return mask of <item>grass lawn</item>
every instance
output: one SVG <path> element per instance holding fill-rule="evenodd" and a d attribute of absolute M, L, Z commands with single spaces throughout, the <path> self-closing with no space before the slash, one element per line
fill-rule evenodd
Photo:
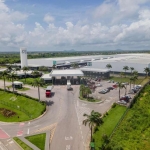
<path fill-rule="evenodd" d="M 123 106 L 117 105 L 116 106 L 116 107 L 110 109 L 110 111 L 109 111 L 107 116 L 106 114 L 103 118 L 104 123 L 97 129 L 99 130 L 95 132 L 93 136 L 93 137 L 95 141 L 95 150 L 99 150 L 99 147 L 101 147 L 103 143 L 102 137 L 105 133 L 107 136 L 111 136 L 110 135 L 117 124 L 119 120 L 127 108 Z"/>
<path fill-rule="evenodd" d="M 109 147 L 112 147 L 117 149 L 122 148 L 125 150 L 150 150 L 150 85 L 147 85 L 143 91 L 141 93 L 133 107 L 129 110 L 126 116 L 116 131 L 113 135 L 109 144 Z"/>
<path fill-rule="evenodd" d="M 18 105 L 20 109 L 24 109 L 26 111 L 30 114 L 31 114 L 32 119 L 35 118 L 36 118 L 41 115 L 44 111 L 46 107 L 45 104 L 39 103 L 39 102 L 23 96 L 15 95 L 15 94 L 2 91 L 0 91 L 0 108 L 8 108 L 6 109 L 12 110 L 17 113 L 17 115 L 12 117 L 7 118 L 5 117 L 1 114 L 0 115 L 0 121 L 11 122 L 17 122 L 30 120 L 31 118 L 27 115 L 21 111 L 15 108 L 17 106 L 18 108 Z M 5 104 L 5 105 L 3 104 L 4 102 Z M 19 115 L 19 119 L 18 117 Z"/>
<path fill-rule="evenodd" d="M 34 150 L 32 148 L 27 145 L 22 141 L 18 138 L 16 137 L 12 138 L 25 150 Z"/>
<path fill-rule="evenodd" d="M 26 137 L 27 141 L 28 140 L 36 146 L 41 150 L 45 150 L 45 143 L 46 137 L 46 133 L 42 133 L 44 134 L 40 134 Z"/>
<path fill-rule="evenodd" d="M 130 80 L 130 78 L 128 75 L 126 78 L 124 77 L 121 78 L 121 77 L 112 76 L 108 79 L 113 80 L 116 82 L 128 82 L 129 84 Z M 144 82 L 145 84 L 148 80 L 148 78 L 143 77 L 139 77 L 135 84 L 140 84 L 144 85 Z"/>
<path fill-rule="evenodd" d="M 32 84 L 35 79 L 39 79 L 37 78 L 26 78 L 26 82 L 25 83 L 25 78 L 21 79 L 20 79 L 17 81 L 24 82 L 22 83 L 32 85 Z"/>

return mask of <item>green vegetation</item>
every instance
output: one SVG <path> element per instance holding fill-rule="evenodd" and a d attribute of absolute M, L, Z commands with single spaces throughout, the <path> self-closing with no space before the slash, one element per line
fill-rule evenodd
<path fill-rule="evenodd" d="M 19 81 L 24 83 L 25 84 L 33 85 L 31 84 L 33 83 L 35 79 L 40 79 L 38 78 L 26 78 L 26 82 L 25 83 L 25 79 L 19 79 Z"/>
<path fill-rule="evenodd" d="M 97 102 L 101 101 L 93 98 L 94 97 L 89 97 L 89 94 L 91 94 L 91 89 L 88 87 L 83 86 L 85 85 L 81 85 L 80 88 L 80 97 L 78 97 L 82 100 L 92 102 Z"/>
<path fill-rule="evenodd" d="M 142 150 L 149 150 L 150 148 L 150 116 L 150 85 L 147 85 L 142 91 L 139 96 L 138 98 L 137 96 L 136 102 L 133 106 L 132 109 L 130 109 L 125 117 L 113 135 L 110 142 L 107 147 L 111 148 L 114 150 L 120 149 L 129 150 L 137 149 Z"/>
<path fill-rule="evenodd" d="M 45 143 L 46 137 L 46 133 L 42 133 L 42 134 L 35 135 L 26 137 L 27 141 L 28 140 L 36 146 L 41 150 L 45 150 Z"/>
<path fill-rule="evenodd" d="M 32 148 L 27 145 L 22 141 L 18 138 L 16 137 L 12 138 L 25 150 L 34 150 Z"/>
<path fill-rule="evenodd" d="M 123 77 L 118 77 L 112 76 L 111 75 L 110 80 L 114 80 L 116 82 L 126 82 L 130 83 L 130 77 L 129 76 Z M 138 84 L 142 84 L 144 81 L 145 79 L 147 82 L 147 79 L 143 77 L 139 77 L 137 81 L 134 83 Z"/>
<path fill-rule="evenodd" d="M 0 108 L 5 108 L 11 110 L 16 113 L 16 115 L 11 117 L 4 117 L 1 113 L 0 116 L 0 121 L 11 122 L 17 122 L 26 121 L 31 119 L 36 118 L 42 114 L 45 111 L 46 107 L 44 103 L 40 103 L 37 101 L 27 97 L 13 94 L 14 93 L 5 92 L 1 90 L 0 93 Z"/>
<path fill-rule="evenodd" d="M 127 108 L 123 106 L 118 105 L 116 104 L 117 105 L 114 104 L 112 108 L 104 115 L 103 119 L 103 123 L 94 134 L 93 136 L 95 143 L 95 150 L 99 150 L 99 147 L 103 146 L 101 145 L 104 144 L 104 139 L 102 137 L 105 135 L 110 136 L 110 135 L 120 119 Z"/>
<path fill-rule="evenodd" d="M 102 116 L 99 112 L 95 112 L 93 109 L 90 114 L 91 115 L 85 114 L 82 116 L 87 117 L 85 118 L 87 119 L 83 120 L 83 124 L 86 126 L 88 124 L 91 131 L 91 142 L 94 140 L 92 138 L 93 134 L 93 130 L 95 126 L 97 128 L 102 125 L 103 122 L 101 116 Z"/>

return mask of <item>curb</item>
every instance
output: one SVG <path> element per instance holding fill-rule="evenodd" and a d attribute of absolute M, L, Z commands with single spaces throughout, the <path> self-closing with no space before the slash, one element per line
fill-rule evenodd
<path fill-rule="evenodd" d="M 24 150 L 13 138 L 11 139 L 15 142 L 13 143 L 16 143 L 17 146 L 23 150 Z M 23 141 L 22 140 L 22 142 L 23 142 Z"/>
<path fill-rule="evenodd" d="M 99 104 L 104 102 L 105 100 L 98 102 L 90 102 L 82 100 L 79 99 L 80 102 L 91 104 Z"/>
<path fill-rule="evenodd" d="M 41 115 L 38 117 L 31 120 L 18 122 L 1 122 L 0 120 L 0 123 L 4 123 L 9 125 L 10 124 L 18 124 L 22 122 L 24 122 L 25 123 L 30 121 L 31 122 L 39 119 L 44 116 L 47 112 L 48 110 L 46 106 L 46 111 Z"/>

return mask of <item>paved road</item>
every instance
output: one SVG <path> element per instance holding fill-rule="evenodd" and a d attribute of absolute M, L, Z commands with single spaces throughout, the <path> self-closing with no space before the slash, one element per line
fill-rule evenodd
<path fill-rule="evenodd" d="M 15 136 L 30 135 L 31 133 L 35 133 L 40 131 L 51 130 L 52 126 L 56 126 L 55 134 L 54 134 L 50 148 L 52 150 L 65 150 L 86 150 L 87 138 L 89 134 L 89 128 L 82 125 L 82 122 L 84 118 L 83 115 L 85 113 L 90 114 L 91 110 L 95 110 L 101 112 L 99 113 L 103 113 L 107 111 L 115 100 L 115 98 L 111 98 L 103 103 L 101 104 L 93 104 L 85 103 L 81 101 L 78 100 L 79 86 L 74 85 L 76 86 L 73 86 L 73 91 L 67 91 L 66 86 L 55 86 L 53 90 L 54 94 L 55 95 L 51 98 L 45 98 L 45 90 L 41 88 L 41 98 L 43 101 L 47 101 L 47 112 L 44 116 L 39 119 L 32 121 L 25 122 L 13 124 L 4 123 L 0 123 L 0 129 L 4 132 L 4 136 L 6 136 L 6 140 L 3 140 L 4 145 L 6 145 L 10 144 L 10 141 L 6 141 Z M 33 97 L 38 97 L 37 88 L 35 88 L 28 86 L 31 89 L 23 93 L 25 93 Z M 3 88 L 3 81 L 0 80 L 0 88 Z M 12 84 L 7 82 L 6 85 L 9 85 Z M 0 139 L 4 139 L 0 135 Z M 8 149 L 13 150 L 9 148 L 8 146 Z M 12 141 L 11 144 L 13 144 Z"/>

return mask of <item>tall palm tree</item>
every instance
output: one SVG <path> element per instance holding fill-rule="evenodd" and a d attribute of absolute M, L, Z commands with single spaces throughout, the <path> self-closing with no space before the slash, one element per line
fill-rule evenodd
<path fill-rule="evenodd" d="M 7 71 L 10 72 L 12 71 L 12 66 L 10 65 L 8 66 L 7 67 Z"/>
<path fill-rule="evenodd" d="M 85 88 L 86 97 L 89 98 L 89 94 L 91 94 L 92 93 L 90 88 L 88 87 Z"/>
<path fill-rule="evenodd" d="M 89 127 L 91 131 L 91 140 L 92 142 L 93 128 L 96 126 L 100 126 L 103 122 L 101 117 L 102 115 L 98 112 L 94 112 L 96 111 L 92 110 L 90 115 L 86 114 L 82 115 L 86 117 L 86 118 L 87 119 L 83 120 L 83 124 L 86 126 L 88 122 L 89 126 Z"/>
<path fill-rule="evenodd" d="M 12 73 L 8 74 L 8 80 L 9 78 L 12 82 L 12 83 L 13 93 L 14 91 L 14 84 L 13 86 L 14 79 L 18 78 L 17 77 L 17 73 L 16 75 L 13 71 Z"/>
<path fill-rule="evenodd" d="M 131 75 L 134 69 L 134 67 L 130 67 L 131 73 Z"/>
<path fill-rule="evenodd" d="M 25 66 L 25 67 L 22 68 L 24 73 L 25 73 L 25 84 L 26 82 L 26 73 L 29 69 L 29 68 Z"/>
<path fill-rule="evenodd" d="M 137 74 L 136 76 L 135 74 L 133 77 L 133 86 L 135 86 L 136 81 L 138 78 Z"/>
<path fill-rule="evenodd" d="M 75 69 L 76 68 L 78 68 L 78 64 L 76 63 L 74 63 L 70 65 Z"/>
<path fill-rule="evenodd" d="M 150 70 L 147 66 L 145 69 L 144 67 L 144 72 L 146 73 L 146 77 L 148 77 L 149 72 L 150 74 Z"/>
<path fill-rule="evenodd" d="M 135 70 L 131 73 L 133 73 L 133 76 L 138 76 L 138 71 Z"/>
<path fill-rule="evenodd" d="M 39 102 L 40 100 L 40 87 L 43 87 L 44 83 L 45 84 L 43 79 L 34 79 L 33 84 L 32 82 L 32 86 L 37 87 L 38 87 L 38 92 Z"/>
<path fill-rule="evenodd" d="M 125 75 L 124 72 L 121 72 L 120 75 L 121 78 Z"/>
<path fill-rule="evenodd" d="M 125 72 L 124 71 L 125 74 L 125 78 L 126 76 L 126 71 L 130 69 L 129 68 L 128 66 L 124 66 L 123 69 Z"/>
<path fill-rule="evenodd" d="M 83 97 L 84 89 L 85 91 L 85 87 L 82 83 L 80 86 L 80 89 L 82 97 Z"/>
<path fill-rule="evenodd" d="M 121 89 L 125 88 L 126 91 L 126 89 L 125 85 L 124 85 L 120 82 L 118 83 L 119 93 L 119 101 L 120 99 L 120 89 Z"/>
<path fill-rule="evenodd" d="M 130 77 L 129 81 L 130 79 L 130 90 L 131 88 L 131 83 L 134 81 L 133 77 Z"/>
<path fill-rule="evenodd" d="M 111 64 L 107 64 L 106 67 L 107 69 L 111 69 L 112 67 L 112 65 Z"/>
<path fill-rule="evenodd" d="M 3 77 L 4 83 L 4 90 L 6 90 L 6 88 L 5 81 L 8 76 L 8 72 L 7 71 L 3 71 L 1 75 L 2 79 Z"/>

